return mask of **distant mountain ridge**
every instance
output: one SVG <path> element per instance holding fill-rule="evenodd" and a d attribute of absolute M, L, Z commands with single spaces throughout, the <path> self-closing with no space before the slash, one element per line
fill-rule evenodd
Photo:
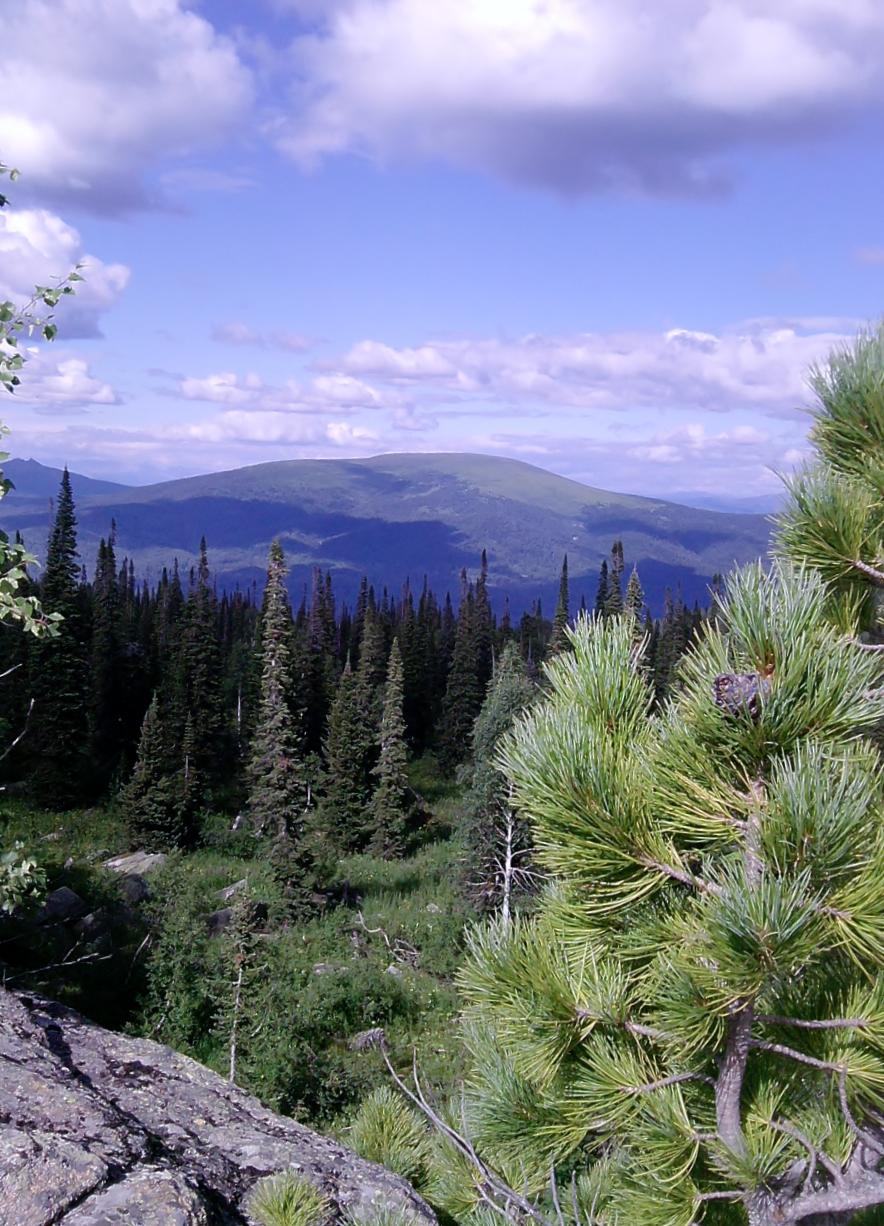
<path fill-rule="evenodd" d="M 139 487 L 125 487 L 72 474 L 83 560 L 91 571 L 98 541 L 116 522 L 118 555 L 133 557 L 138 573 L 152 580 L 177 556 L 185 569 L 194 562 L 202 534 L 207 538 L 212 569 L 220 585 L 262 583 L 269 542 L 281 539 L 291 568 L 290 587 L 297 601 L 315 565 L 332 570 L 338 596 L 352 600 L 362 575 L 397 594 L 406 579 L 419 588 L 425 575 L 436 592 L 457 594 L 461 567 L 476 572 L 483 547 L 488 551 L 491 589 L 498 605 L 506 592 L 516 613 L 537 597 L 553 600 L 563 555 L 568 554 L 575 611 L 582 593 L 592 604 L 599 566 L 615 538 L 622 538 L 628 564 L 637 563 L 651 607 L 659 609 L 665 588 L 680 588 L 686 601 L 704 600 L 712 575 L 767 553 L 771 526 L 763 516 L 717 512 L 594 488 L 517 460 L 465 453 L 403 453 L 356 460 L 333 459 L 278 461 Z M 12 460 L 5 466 L 17 489 L 0 506 L 0 525 L 9 533 L 19 528 L 32 551 L 42 555 L 49 523 L 49 498 L 57 489 L 60 472 L 31 461 Z"/>

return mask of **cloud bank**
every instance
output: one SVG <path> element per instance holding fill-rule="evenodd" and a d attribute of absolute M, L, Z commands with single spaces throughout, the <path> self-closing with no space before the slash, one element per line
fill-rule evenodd
<path fill-rule="evenodd" d="M 868 107 L 878 106 L 884 95 L 884 7 L 875 0 L 672 0 L 482 0 L 329 0 L 323 5 L 292 4 L 321 25 L 294 43 L 292 110 L 272 128 L 277 146 L 306 167 L 341 151 L 366 154 L 379 160 L 440 160 L 568 194 L 622 188 L 657 194 L 715 194 L 728 186 L 727 156 L 743 147 L 814 137 Z"/>

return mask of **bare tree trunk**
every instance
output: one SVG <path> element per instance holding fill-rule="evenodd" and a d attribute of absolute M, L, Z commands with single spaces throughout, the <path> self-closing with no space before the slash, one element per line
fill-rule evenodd
<path fill-rule="evenodd" d="M 244 958 L 240 958 L 235 987 L 229 1049 L 229 1067 L 228 1080 L 235 1084 L 237 1051 L 237 1038 L 238 1024 L 241 1005 L 241 995 L 244 971 Z"/>

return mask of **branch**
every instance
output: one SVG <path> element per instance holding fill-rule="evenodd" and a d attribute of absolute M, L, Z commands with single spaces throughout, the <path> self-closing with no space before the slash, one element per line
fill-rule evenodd
<path fill-rule="evenodd" d="M 622 1087 L 624 1093 L 633 1094 L 643 1094 L 688 1081 L 701 1081 L 714 1087 L 715 1082 L 712 1078 L 702 1074 L 688 1072 L 670 1076 L 656 1081 L 639 1086 L 630 1086 Z"/>
<path fill-rule="evenodd" d="M 841 1168 L 822 1151 L 817 1148 L 798 1128 L 786 1121 L 779 1121 L 771 1119 L 768 1124 L 773 1129 L 793 1138 L 807 1150 L 811 1157 L 811 1163 L 802 1190 L 806 1190 L 814 1175 L 817 1164 L 822 1165 L 836 1183 L 840 1183 L 843 1179 Z"/>
<path fill-rule="evenodd" d="M 822 1020 L 809 1020 L 771 1015 L 757 1015 L 756 1021 L 768 1024 L 814 1030 L 843 1029 L 855 1028 L 860 1029 L 868 1027 L 870 1023 L 867 1019 L 859 1018 L 841 1018 Z"/>
<path fill-rule="evenodd" d="M 884 1155 L 884 1147 L 876 1139 L 859 1127 L 850 1109 L 847 1096 L 847 1077 L 846 1070 L 843 1070 L 839 1077 L 838 1085 L 839 1099 L 842 1111 L 851 1130 L 860 1142 L 865 1145 L 880 1157 Z"/>
<path fill-rule="evenodd" d="M 687 872 L 655 860 L 651 857 L 641 856 L 637 861 L 643 866 L 654 870 L 682 884 L 717 897 L 724 897 L 724 890 L 716 884 L 705 880 Z"/>
<path fill-rule="evenodd" d="M 27 733 L 31 714 L 36 700 L 32 697 L 29 704 L 25 717 L 24 725 L 21 731 L 6 748 L 0 756 L 0 762 L 4 761 L 13 751 Z"/>
<path fill-rule="evenodd" d="M 749 1049 L 752 1042 L 753 1009 L 751 1004 L 746 1004 L 729 1018 L 726 1047 L 715 1086 L 716 1120 L 719 1135 L 724 1144 L 736 1154 L 744 1154 L 745 1148 L 741 1112 L 741 1100 Z"/>
<path fill-rule="evenodd" d="M 831 1062 L 817 1059 L 787 1046 L 781 1044 L 757 1040 L 750 1040 L 750 1046 L 755 1049 L 781 1055 L 785 1057 L 821 1070 L 840 1074 L 846 1073 L 846 1069 L 841 1065 Z"/>
<path fill-rule="evenodd" d="M 884 587 L 884 571 L 878 568 L 881 564 L 872 565 L 857 559 L 853 559 L 851 563 L 854 569 L 866 576 L 874 586 Z"/>
<path fill-rule="evenodd" d="M 428 1102 L 420 1084 L 417 1071 L 416 1052 L 413 1057 L 412 1077 L 416 1088 L 413 1092 L 399 1076 L 391 1063 L 386 1045 L 382 1043 L 381 1052 L 388 1071 L 395 1084 L 429 1121 L 436 1129 L 448 1138 L 461 1154 L 465 1156 L 479 1173 L 484 1183 L 478 1189 L 480 1197 L 506 1219 L 507 1211 L 491 1199 L 490 1192 L 506 1202 L 513 1204 L 540 1226 L 555 1226 L 552 1222 L 529 1201 L 507 1185 L 480 1158 L 468 1138 L 455 1130 L 443 1120 Z"/>

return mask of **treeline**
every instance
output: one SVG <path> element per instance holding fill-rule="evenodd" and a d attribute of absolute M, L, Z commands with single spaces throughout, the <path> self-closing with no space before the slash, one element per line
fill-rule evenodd
<path fill-rule="evenodd" d="M 314 570 L 312 588 L 295 611 L 290 607 L 282 549 L 274 545 L 262 601 L 249 591 L 215 592 L 204 540 L 197 565 L 183 576 L 175 563 L 153 587 L 137 580 L 131 560 L 117 558 L 113 531 L 100 545 L 91 580 L 79 561 L 71 482 L 64 473 L 41 577 L 30 584 L 48 614 L 61 614 L 56 636 L 38 639 L 10 631 L 0 641 L 4 746 L 14 746 L 2 764 L 3 775 L 44 807 L 67 808 L 119 796 L 141 841 L 158 845 L 194 845 L 200 837 L 200 815 L 209 809 L 238 812 L 258 830 L 288 837 L 293 818 L 321 805 L 327 850 L 340 854 L 369 847 L 389 857 L 400 853 L 417 808 L 404 772 L 408 756 L 434 750 L 443 771 L 451 774 L 469 753 L 473 728 L 494 670 L 509 643 L 531 678 L 547 655 L 563 651 L 572 614 L 566 558 L 554 617 L 546 618 L 538 602 L 517 621 L 492 611 L 485 554 L 474 580 L 463 571 L 457 600 L 406 584 L 397 597 L 363 582 L 354 607 L 337 607 L 330 574 Z M 662 619 L 650 618 L 635 569 L 626 580 L 622 544 L 616 542 L 600 573 L 594 612 L 607 617 L 628 608 L 647 637 L 647 663 L 661 698 L 702 613 L 669 596 Z"/>

